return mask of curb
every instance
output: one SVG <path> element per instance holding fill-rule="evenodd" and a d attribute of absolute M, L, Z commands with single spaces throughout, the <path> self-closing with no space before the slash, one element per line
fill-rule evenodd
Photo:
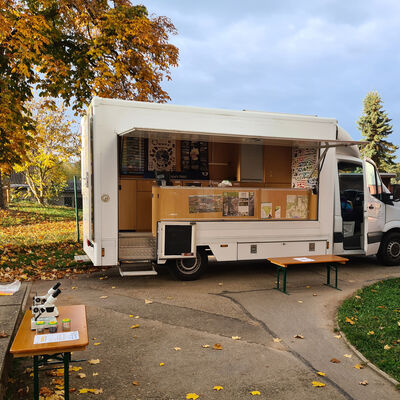
<path fill-rule="evenodd" d="M 400 382 L 396 380 L 389 375 L 385 372 L 380 369 L 374 364 L 370 361 L 361 353 L 350 343 L 345 335 L 339 328 L 338 324 L 335 325 L 337 325 L 337 329 L 339 333 L 342 337 L 347 346 L 360 358 L 362 362 L 368 366 L 377 373 L 395 386 L 400 386 Z"/>
<path fill-rule="evenodd" d="M 2 371 L 0 378 L 0 400 L 4 399 L 7 384 L 7 380 L 11 362 L 12 362 L 12 357 L 9 351 L 12 341 L 13 341 L 20 324 L 29 296 L 32 284 L 31 282 L 25 282 L 27 283 L 24 288 L 25 291 L 23 297 L 22 301 L 19 308 L 18 314 L 15 320 L 15 324 L 13 330 L 10 334 L 8 341 L 7 350 L 4 359 L 0 360 L 0 364 L 3 363 L 3 366 L 0 365 L 0 371 Z"/>

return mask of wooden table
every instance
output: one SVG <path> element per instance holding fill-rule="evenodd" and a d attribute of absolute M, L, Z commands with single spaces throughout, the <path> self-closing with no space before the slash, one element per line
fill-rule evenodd
<path fill-rule="evenodd" d="M 86 310 L 84 305 L 73 305 L 69 306 L 58 306 L 59 316 L 57 317 L 59 328 L 57 333 L 62 332 L 62 319 L 67 318 L 71 318 L 71 331 L 79 331 L 79 339 L 75 340 L 41 344 L 34 344 L 34 339 L 36 334 L 36 330 L 31 330 L 31 321 L 32 313 L 29 309 L 25 314 L 11 347 L 10 352 L 15 357 L 22 357 L 33 356 L 34 362 L 34 399 L 39 400 L 39 384 L 38 371 L 39 365 L 49 365 L 59 363 L 64 363 L 64 396 L 65 400 L 69 400 L 69 364 L 71 361 L 71 352 L 85 350 L 88 344 L 88 336 L 86 316 Z M 59 361 L 49 362 L 51 358 Z M 49 333 L 47 329 L 45 333 Z"/>
<path fill-rule="evenodd" d="M 336 289 L 340 290 L 338 287 L 338 264 L 344 264 L 349 260 L 346 258 L 334 255 L 315 255 L 311 256 L 282 257 L 272 258 L 266 259 L 277 266 L 277 284 L 276 289 L 281 291 L 287 295 L 286 286 L 286 275 L 287 267 L 292 265 L 313 264 L 319 264 L 323 263 L 326 264 L 327 274 L 327 278 L 326 285 L 330 286 Z M 335 284 L 334 287 L 331 283 L 331 270 L 335 271 Z M 283 272 L 283 286 L 284 287 L 280 288 L 280 272 Z"/>

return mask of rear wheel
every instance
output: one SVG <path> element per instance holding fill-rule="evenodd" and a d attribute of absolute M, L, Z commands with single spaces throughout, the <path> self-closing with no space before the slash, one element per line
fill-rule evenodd
<path fill-rule="evenodd" d="M 177 279 L 185 281 L 195 280 L 199 278 L 204 272 L 207 266 L 208 260 L 207 254 L 201 250 L 197 250 L 195 258 L 191 258 L 177 259 L 175 263 L 171 262 L 168 267 L 171 275 Z"/>
<path fill-rule="evenodd" d="M 393 266 L 396 265 L 400 265 L 400 232 L 390 232 L 384 236 L 382 241 L 380 245 L 379 251 L 377 255 L 378 260 L 385 265 Z"/>

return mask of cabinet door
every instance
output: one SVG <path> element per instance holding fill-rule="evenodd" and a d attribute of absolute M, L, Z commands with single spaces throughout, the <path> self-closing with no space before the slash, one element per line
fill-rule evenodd
<path fill-rule="evenodd" d="M 151 231 L 152 227 L 152 191 L 148 192 L 137 192 L 137 228 L 136 226 L 137 231 Z"/>
<path fill-rule="evenodd" d="M 119 230 L 137 230 L 137 223 L 136 206 L 137 202 L 136 195 L 136 191 L 137 181 L 130 179 L 124 179 L 120 181 L 119 200 Z"/>

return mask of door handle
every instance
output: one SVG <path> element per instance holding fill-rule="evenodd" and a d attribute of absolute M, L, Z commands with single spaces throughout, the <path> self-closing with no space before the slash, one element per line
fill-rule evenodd
<path fill-rule="evenodd" d="M 373 208 L 374 210 L 374 206 L 372 205 L 371 204 L 368 208 L 372 210 Z"/>

